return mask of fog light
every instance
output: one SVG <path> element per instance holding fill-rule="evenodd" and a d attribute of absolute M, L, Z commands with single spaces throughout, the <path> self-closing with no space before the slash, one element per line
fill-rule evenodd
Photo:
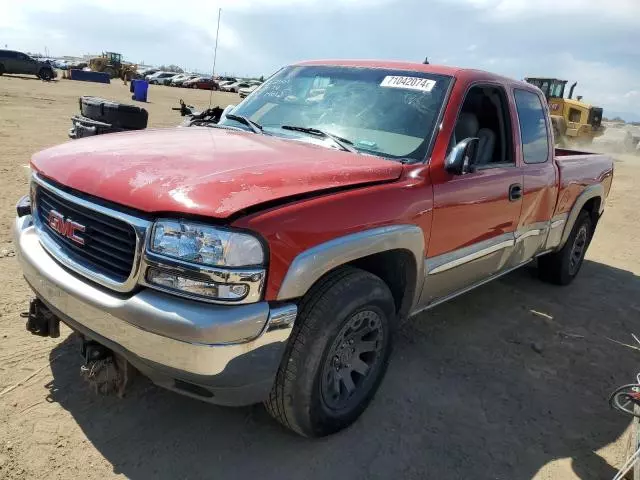
<path fill-rule="evenodd" d="M 194 279 L 183 276 L 177 273 L 154 268 L 150 268 L 147 272 L 147 281 L 151 284 L 193 295 L 228 301 L 241 300 L 248 294 L 249 289 L 247 285 L 241 284 L 226 284 Z"/>

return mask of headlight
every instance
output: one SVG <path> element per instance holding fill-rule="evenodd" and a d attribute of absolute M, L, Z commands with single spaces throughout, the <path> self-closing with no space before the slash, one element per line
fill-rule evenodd
<path fill-rule="evenodd" d="M 264 252 L 261 242 L 255 237 L 248 234 L 226 230 L 206 225 L 175 220 L 158 220 L 154 225 L 150 248 L 151 252 L 185 261 L 204 265 L 238 267 L 263 265 L 264 261 Z"/>

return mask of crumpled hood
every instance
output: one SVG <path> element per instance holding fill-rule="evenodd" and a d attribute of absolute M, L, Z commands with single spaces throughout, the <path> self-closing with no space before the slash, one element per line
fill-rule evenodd
<path fill-rule="evenodd" d="M 266 135 L 204 127 L 189 127 L 102 135 L 73 141 L 37 153 L 32 159 L 32 167 L 43 175 L 73 189 L 119 204 L 147 212 L 178 212 L 224 218 L 253 205 L 301 194 L 332 188 L 398 179 L 402 170 L 401 164 L 373 156 L 356 154 Z"/>

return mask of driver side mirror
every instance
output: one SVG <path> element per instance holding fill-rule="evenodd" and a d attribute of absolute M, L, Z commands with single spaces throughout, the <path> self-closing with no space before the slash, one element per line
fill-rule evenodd
<path fill-rule="evenodd" d="M 474 165 L 479 141 L 479 139 L 475 137 L 469 137 L 459 142 L 451 151 L 447 156 L 445 160 L 445 169 L 448 173 L 456 175 L 461 175 L 475 171 Z"/>

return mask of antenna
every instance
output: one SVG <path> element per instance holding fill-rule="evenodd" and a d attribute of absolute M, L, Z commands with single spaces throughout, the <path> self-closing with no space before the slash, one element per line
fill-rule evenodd
<path fill-rule="evenodd" d="M 221 12 L 221 8 L 219 8 L 218 16 L 218 20 L 216 34 L 216 38 L 214 50 L 214 56 L 212 70 L 212 83 L 214 77 L 217 54 L 217 51 L 219 32 Z M 209 104 L 209 108 L 211 108 L 212 97 L 213 91 L 213 84 L 212 84 L 210 92 Z"/>

